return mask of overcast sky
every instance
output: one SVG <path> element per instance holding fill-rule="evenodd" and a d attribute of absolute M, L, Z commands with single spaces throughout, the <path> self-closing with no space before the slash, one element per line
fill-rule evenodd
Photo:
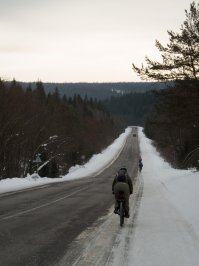
<path fill-rule="evenodd" d="M 168 37 L 167 30 L 173 30 L 179 32 L 180 27 L 185 19 L 185 9 L 189 9 L 191 0 L 94 0 L 0 0 L 0 77 L 9 80 L 14 78 L 19 81 L 34 81 L 38 80 L 53 82 L 99 82 L 138 81 L 139 79 L 132 70 L 132 64 L 133 62 L 139 66 L 143 63 L 146 55 L 153 59 L 158 59 L 159 55 L 158 51 L 155 47 L 155 39 L 157 39 L 163 44 L 168 43 Z"/>

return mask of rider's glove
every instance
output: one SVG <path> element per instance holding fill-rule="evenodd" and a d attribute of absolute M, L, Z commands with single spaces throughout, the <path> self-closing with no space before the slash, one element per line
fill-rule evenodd
<path fill-rule="evenodd" d="M 114 194 L 114 191 L 112 191 L 112 194 Z"/>

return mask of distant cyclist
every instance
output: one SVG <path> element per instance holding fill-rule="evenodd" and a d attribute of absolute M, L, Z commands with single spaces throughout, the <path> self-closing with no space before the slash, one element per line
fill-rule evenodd
<path fill-rule="evenodd" d="M 141 172 L 143 167 L 143 164 L 141 156 L 139 158 L 138 164 L 139 168 L 139 172 Z"/>
<path fill-rule="evenodd" d="M 133 191 L 133 185 L 130 177 L 129 176 L 125 167 L 122 167 L 118 172 L 115 177 L 112 184 L 112 192 L 115 196 L 115 208 L 114 213 L 118 214 L 119 207 L 118 203 L 118 199 L 122 192 L 124 194 L 125 206 L 125 217 L 128 218 L 129 218 L 129 198 L 131 193 L 132 195 Z"/>

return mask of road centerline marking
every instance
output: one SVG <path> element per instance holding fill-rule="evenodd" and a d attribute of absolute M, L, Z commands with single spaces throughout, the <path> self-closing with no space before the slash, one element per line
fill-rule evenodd
<path fill-rule="evenodd" d="M 8 220 L 9 219 L 14 218 L 23 214 L 24 214 L 40 209 L 44 207 L 52 205 L 58 202 L 75 194 L 82 191 L 87 189 L 88 187 L 84 188 L 83 188 L 76 191 L 70 194 L 63 197 L 57 199 L 45 204 L 40 205 L 36 207 L 23 211 L 19 212 L 15 214 L 4 217 L 0 219 L 0 221 Z"/>

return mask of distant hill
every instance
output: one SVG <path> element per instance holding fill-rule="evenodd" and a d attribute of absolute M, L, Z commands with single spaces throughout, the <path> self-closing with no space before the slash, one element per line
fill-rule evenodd
<path fill-rule="evenodd" d="M 142 93 L 135 92 L 133 93 L 125 94 L 120 97 L 112 97 L 103 101 L 102 102 L 103 105 L 105 109 L 106 110 L 113 115 L 119 117 L 124 121 L 126 121 L 128 125 L 133 125 L 144 126 L 147 118 L 149 115 L 153 110 L 156 103 L 157 99 L 156 95 L 151 91 L 146 91 L 148 92 Z"/>
<path fill-rule="evenodd" d="M 149 91 L 153 90 L 157 90 L 166 88 L 166 83 L 162 82 L 122 82 L 118 83 L 43 83 L 46 93 L 52 93 L 56 88 L 58 89 L 61 96 L 66 95 L 67 97 L 71 97 L 75 94 L 79 94 L 83 99 L 86 95 L 89 98 L 95 98 L 99 100 L 103 100 L 109 98 L 113 96 L 120 96 L 128 93 L 137 92 L 143 93 Z M 33 90 L 36 86 L 36 82 L 30 83 L 23 82 L 19 82 L 22 86 L 24 88 L 28 88 L 26 87 L 31 86 Z"/>

